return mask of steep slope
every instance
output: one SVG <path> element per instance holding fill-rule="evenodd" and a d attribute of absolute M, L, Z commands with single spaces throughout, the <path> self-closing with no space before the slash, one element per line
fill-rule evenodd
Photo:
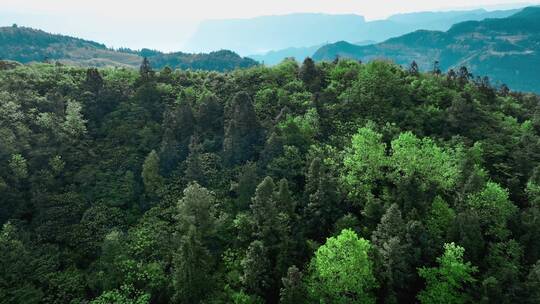
<path fill-rule="evenodd" d="M 425 12 L 404 14 L 392 16 L 385 20 L 378 20 L 366 22 L 362 16 L 356 15 L 300 14 L 295 14 L 275 16 L 267 16 L 245 19 L 208 20 L 201 23 L 198 29 L 186 46 L 186 49 L 194 51 L 211 51 L 223 48 L 229 49 L 244 55 L 253 55 L 290 48 L 302 48 L 336 42 L 341 40 L 350 41 L 358 41 L 371 40 L 379 42 L 420 29 L 435 30 L 448 30 L 453 24 L 468 20 L 481 20 L 487 18 L 507 17 L 518 10 L 492 11 L 481 10 L 474 10 L 439 12 Z"/>
<path fill-rule="evenodd" d="M 417 62 L 421 69 L 427 70 L 432 68 L 435 61 L 439 62 L 441 69 L 445 70 L 462 66 L 466 66 L 475 74 L 488 76 L 497 82 L 505 83 L 516 89 L 521 90 L 540 92 L 540 74 L 537 67 L 540 63 L 540 7 L 529 7 L 509 17 L 497 19 L 488 19 L 481 21 L 469 21 L 457 24 L 446 32 L 434 31 L 417 31 L 370 46 L 358 46 L 343 42 L 327 45 L 318 50 L 313 57 L 317 60 L 333 60 L 335 56 L 353 58 L 365 61 L 381 58 L 390 59 L 401 65 L 409 65 L 413 60 Z"/>
<path fill-rule="evenodd" d="M 51 60 L 63 63 L 84 66 L 101 66 L 138 67 L 144 56 L 148 57 L 154 67 L 159 68 L 166 66 L 174 68 L 226 71 L 244 67 L 255 66 L 257 62 L 248 58 L 243 58 L 233 52 L 224 50 L 205 54 L 191 54 L 179 52 L 173 53 L 164 53 L 150 50 L 134 51 L 127 49 L 113 50 L 100 43 L 61 35 L 50 34 L 43 31 L 24 27 L 13 26 L 0 28 L 0 59 L 12 60 L 24 63 Z"/>

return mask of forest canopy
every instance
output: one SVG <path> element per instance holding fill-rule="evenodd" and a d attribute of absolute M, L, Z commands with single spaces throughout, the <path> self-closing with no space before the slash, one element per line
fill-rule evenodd
<path fill-rule="evenodd" d="M 514 92 L 505 86 L 493 87 L 487 78 L 473 78 L 465 67 L 458 71 L 422 73 L 380 60 L 364 64 L 349 59 L 315 64 L 309 57 L 301 64 L 289 59 L 274 67 L 259 66 L 225 73 L 152 68 L 152 62 L 146 59 L 139 70 L 119 68 L 86 68 L 49 64 L 17 65 L 3 62 L 0 68 L 0 303 L 295 303 L 539 303 L 540 297 L 540 99 L 537 95 Z"/>

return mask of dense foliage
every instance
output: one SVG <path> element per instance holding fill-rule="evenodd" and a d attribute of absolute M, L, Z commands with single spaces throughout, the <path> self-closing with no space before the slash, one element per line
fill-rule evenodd
<path fill-rule="evenodd" d="M 146 60 L 138 71 L 130 69 L 91 69 L 45 64 L 23 66 L 1 65 L 0 81 L 0 303 L 416 303 L 538 303 L 540 291 L 540 99 L 536 95 L 515 93 L 472 80 L 464 68 L 460 74 L 423 73 L 378 60 L 367 64 L 344 60 L 318 64 L 308 59 L 301 65 L 288 60 L 272 68 L 258 67 L 228 73 L 154 70 Z"/>

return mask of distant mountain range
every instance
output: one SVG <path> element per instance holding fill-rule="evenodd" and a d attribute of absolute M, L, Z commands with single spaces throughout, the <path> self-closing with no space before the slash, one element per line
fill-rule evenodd
<path fill-rule="evenodd" d="M 243 20 L 247 28 L 236 33 L 238 24 L 233 21 L 227 29 L 222 29 L 231 36 L 222 41 L 224 49 L 237 42 L 243 45 L 243 39 L 253 38 L 253 46 L 277 46 L 289 42 L 292 46 L 245 59 L 232 51 L 223 50 L 207 53 L 193 54 L 181 52 L 167 53 L 146 49 L 138 51 L 127 49 L 109 49 L 104 44 L 72 37 L 47 33 L 40 30 L 16 26 L 0 27 L 0 60 L 11 60 L 23 63 L 38 62 L 47 60 L 82 66 L 113 66 L 138 68 L 144 56 L 148 58 L 153 66 L 158 69 L 167 66 L 173 68 L 224 71 L 254 66 L 259 64 L 255 59 L 266 64 L 275 64 L 287 57 L 294 57 L 300 61 L 305 57 L 313 55 L 315 60 L 333 60 L 337 57 L 346 57 L 367 61 L 380 58 L 390 59 L 401 65 L 409 65 L 414 59 L 422 70 L 431 70 L 436 60 L 442 70 L 467 66 L 475 75 L 487 75 L 497 83 L 504 83 L 517 90 L 540 92 L 540 7 L 531 7 L 521 10 L 512 10 L 488 12 L 483 10 L 433 13 L 419 13 L 396 15 L 382 21 L 366 22 L 362 17 L 354 15 L 328 15 L 312 14 L 290 15 L 286 18 L 270 17 L 255 18 L 257 25 L 250 27 L 251 21 Z M 439 31 L 422 29 L 378 43 L 367 45 L 360 45 L 374 42 L 361 39 L 381 37 L 404 30 L 408 27 L 446 27 L 450 29 Z M 330 38 L 333 30 L 334 37 L 348 36 L 350 41 L 363 41 L 356 44 L 343 41 L 332 43 L 308 44 L 315 41 L 315 36 L 320 36 L 319 40 Z M 449 26 L 450 21 L 468 18 L 474 19 Z M 284 22 L 272 32 L 272 26 L 278 19 Z M 285 28 L 289 29 L 291 34 L 280 37 Z M 292 40 L 300 33 L 304 33 L 304 39 Z M 306 47 L 294 47 L 295 44 L 314 45 Z M 251 37 L 258 29 L 260 36 Z M 316 32 L 321 25 L 326 30 Z M 236 35 L 243 38 L 235 40 L 231 38 Z M 221 43 L 208 38 L 209 43 Z M 293 20 L 304 22 L 294 25 Z M 335 31 L 336 27 L 344 30 Z"/>
<path fill-rule="evenodd" d="M 441 69 L 446 70 L 465 66 L 476 75 L 488 75 L 492 80 L 509 85 L 512 89 L 528 91 L 540 92 L 540 7 L 528 7 L 506 18 L 492 19 L 486 19 L 482 21 L 470 21 L 459 23 L 453 26 L 447 32 L 419 30 L 378 44 L 366 46 L 359 46 L 345 42 L 340 42 L 324 46 L 317 51 L 314 56 L 314 60 L 332 60 L 338 57 L 346 57 L 367 61 L 380 58 L 390 59 L 401 65 L 408 65 L 415 60 L 422 70 L 432 69 L 435 61 L 439 62 Z"/>
<path fill-rule="evenodd" d="M 167 53 L 144 49 L 140 51 L 135 51 L 128 49 L 113 50 L 100 43 L 67 36 L 51 34 L 43 31 L 14 25 L 10 27 L 0 27 L 0 59 L 17 61 L 22 63 L 39 62 L 48 60 L 57 61 L 63 63 L 84 66 L 101 66 L 138 67 L 142 61 L 143 57 L 148 57 L 152 65 L 158 69 L 167 66 L 174 68 L 206 70 L 225 71 L 257 65 L 258 63 L 252 59 L 244 58 L 233 52 L 224 50 L 203 54 L 190 54 L 181 52 Z"/>
<path fill-rule="evenodd" d="M 506 17 L 518 11 L 516 10 L 488 11 L 480 9 L 473 10 L 438 12 L 425 12 L 394 15 L 385 20 L 367 21 L 360 15 L 295 14 L 276 16 L 267 16 L 245 19 L 210 20 L 202 22 L 196 32 L 184 47 L 188 50 L 207 51 L 218 50 L 222 48 L 229 49 L 244 55 L 266 62 L 274 62 L 275 58 L 279 53 L 280 58 L 290 57 L 298 54 L 299 49 L 310 48 L 314 46 L 341 41 L 364 41 L 368 40 L 379 42 L 420 29 L 433 30 L 448 30 L 453 24 L 464 21 Z M 268 52 L 268 56 L 263 55 Z"/>
<path fill-rule="evenodd" d="M 267 52 L 263 54 L 249 55 L 246 57 L 256 60 L 261 63 L 272 66 L 277 64 L 281 62 L 286 58 L 294 58 L 297 60 L 301 61 L 307 57 L 311 57 L 317 50 L 323 46 L 323 44 L 309 47 L 297 47 L 287 48 L 282 50 L 272 51 Z M 376 43 L 376 41 L 368 40 L 367 41 L 355 42 L 354 45 L 368 45 Z"/>

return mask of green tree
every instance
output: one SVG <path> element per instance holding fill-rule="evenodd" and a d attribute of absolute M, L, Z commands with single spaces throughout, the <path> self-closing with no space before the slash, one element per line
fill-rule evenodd
<path fill-rule="evenodd" d="M 391 176 L 396 181 L 413 177 L 419 178 L 421 182 L 420 186 L 425 190 L 432 183 L 446 190 L 452 189 L 456 183 L 460 173 L 458 163 L 461 155 L 456 151 L 446 150 L 439 147 L 429 138 L 420 139 L 410 132 L 400 133 L 398 138 L 392 141 L 391 145 L 392 153 L 389 163 L 391 164 L 393 171 Z"/>
<path fill-rule="evenodd" d="M 234 189 L 236 193 L 236 210 L 244 210 L 248 209 L 249 205 L 259 183 L 260 179 L 257 173 L 257 168 L 255 163 L 249 162 L 242 166 L 238 175 L 238 180 L 235 185 Z"/>
<path fill-rule="evenodd" d="M 426 227 L 432 239 L 437 242 L 437 246 L 442 246 L 443 241 L 446 239 L 448 232 L 452 225 L 456 217 L 455 211 L 438 195 L 435 199 L 427 216 L 426 223 Z"/>
<path fill-rule="evenodd" d="M 526 261 L 530 264 L 534 263 L 540 259 L 540 239 L 536 236 L 540 235 L 540 207 L 534 206 L 535 207 L 528 208 L 523 211 L 521 215 L 521 221 L 523 228 L 524 233 L 520 237 L 519 242 L 524 246 L 526 254 L 525 257 Z"/>
<path fill-rule="evenodd" d="M 373 292 L 377 285 L 373 272 L 373 264 L 369 256 L 369 252 L 371 248 L 370 242 L 357 236 L 352 230 L 345 229 L 336 237 L 328 238 L 325 244 L 318 249 L 311 261 L 311 275 L 309 279 L 309 291 L 311 295 L 317 302 L 324 303 L 375 303 Z"/>
<path fill-rule="evenodd" d="M 307 236 L 319 241 L 331 232 L 333 224 L 338 218 L 342 216 L 342 210 L 339 209 L 340 196 L 336 179 L 327 171 L 326 167 L 319 158 L 314 158 L 310 166 L 307 178 L 305 196 L 307 196 L 308 204 L 304 208 L 303 212 L 304 230 Z"/>
<path fill-rule="evenodd" d="M 299 304 L 307 302 L 307 291 L 305 285 L 303 281 L 303 276 L 301 271 L 295 266 L 292 266 L 288 269 L 286 277 L 282 278 L 282 287 L 280 291 L 280 304 Z"/>
<path fill-rule="evenodd" d="M 246 92 L 239 92 L 234 97 L 232 102 L 230 116 L 225 129 L 225 135 L 223 145 L 224 160 L 231 165 L 241 164 L 254 158 L 259 146 L 263 144 L 264 140 L 262 136 L 262 131 L 254 110 L 251 98 Z"/>
<path fill-rule="evenodd" d="M 196 183 L 191 183 L 183 192 L 183 198 L 178 202 L 177 209 L 177 215 L 176 217 L 179 222 L 181 232 L 186 232 L 190 229 L 190 226 L 194 226 L 196 230 L 206 241 L 210 241 L 215 232 L 216 224 L 216 200 L 214 194 L 210 191 Z"/>
<path fill-rule="evenodd" d="M 319 92 L 323 85 L 323 78 L 321 74 L 314 61 L 310 57 L 306 57 L 299 71 L 299 76 L 306 86 L 311 92 Z"/>
<path fill-rule="evenodd" d="M 150 303 L 150 295 L 137 290 L 133 286 L 127 285 L 123 285 L 121 288 L 105 292 L 101 295 L 89 303 L 93 304 L 146 304 Z"/>
<path fill-rule="evenodd" d="M 199 303 L 205 299 L 208 295 L 207 290 L 211 285 L 213 280 L 212 275 L 213 258 L 208 248 L 214 244 L 213 240 L 216 222 L 215 211 L 215 198 L 211 192 L 196 183 L 192 183 L 184 191 L 184 197 L 179 201 L 178 206 L 177 218 L 179 222 L 179 226 L 176 235 L 179 240 L 178 247 L 174 254 L 173 261 L 173 275 L 174 279 L 173 283 L 175 291 L 174 298 L 180 303 Z"/>
<path fill-rule="evenodd" d="M 510 217 L 516 213 L 517 208 L 509 199 L 509 193 L 499 185 L 492 182 L 488 182 L 483 190 L 468 197 L 468 204 L 470 208 L 478 212 L 481 224 L 485 230 L 485 234 L 499 240 L 503 240 L 509 236 L 510 232 L 507 226 L 507 223 Z"/>
<path fill-rule="evenodd" d="M 488 269 L 482 282 L 483 288 L 483 296 L 482 300 L 486 303 L 491 303 L 495 302 L 502 303 L 512 303 L 518 298 L 522 288 L 520 278 L 522 270 L 520 263 L 523 257 L 523 250 L 516 240 L 510 240 L 503 242 L 495 243 L 490 246 L 488 255 L 486 258 Z"/>
<path fill-rule="evenodd" d="M 241 261 L 242 271 L 241 281 L 248 294 L 256 295 L 264 297 L 271 283 L 271 275 L 270 262 L 268 259 L 268 255 L 267 250 L 261 241 L 256 240 L 251 243 L 246 252 L 245 258 Z"/>
<path fill-rule="evenodd" d="M 348 189 L 351 196 L 357 198 L 370 200 L 373 195 L 371 191 L 378 180 L 384 177 L 383 167 L 387 166 L 388 161 L 386 155 L 386 147 L 382 141 L 382 135 L 374 131 L 368 127 L 364 127 L 359 129 L 352 139 L 352 146 L 347 150 L 343 161 L 345 169 L 343 180 Z"/>
<path fill-rule="evenodd" d="M 62 128 L 66 135 L 67 139 L 72 139 L 77 138 L 83 135 L 87 132 L 86 125 L 87 121 L 83 118 L 82 109 L 82 105 L 76 101 L 71 100 L 67 102 L 65 114 L 65 119 L 62 125 Z"/>
<path fill-rule="evenodd" d="M 159 194 L 160 188 L 164 185 L 164 181 L 162 177 L 159 172 L 159 166 L 160 160 L 158 155 L 155 150 L 152 150 L 146 157 L 142 167 L 142 171 L 141 176 L 142 177 L 146 193 L 151 196 L 155 196 Z"/>
<path fill-rule="evenodd" d="M 539 166 L 534 169 L 530 179 L 529 180 L 526 186 L 525 190 L 527 195 L 529 199 L 529 203 L 531 206 L 535 206 L 540 208 L 540 166 Z"/>
<path fill-rule="evenodd" d="M 256 233 L 257 238 L 264 241 L 265 244 L 275 244 L 277 240 L 273 240 L 274 235 L 273 231 L 277 225 L 276 221 L 278 218 L 279 211 L 276 205 L 275 196 L 275 185 L 272 178 L 266 177 L 259 185 L 256 190 L 250 207 L 257 232 Z"/>
<path fill-rule="evenodd" d="M 165 173 L 169 173 L 177 167 L 179 163 L 187 157 L 189 152 L 189 147 L 195 131 L 196 122 L 194 116 L 191 105 L 187 101 L 181 100 L 179 103 L 169 108 L 164 112 L 162 125 L 163 131 L 163 136 L 160 151 L 161 167 Z"/>
<path fill-rule="evenodd" d="M 531 267 L 526 279 L 525 288 L 526 292 L 525 303 L 529 303 L 531 304 L 540 302 L 540 260 Z"/>
<path fill-rule="evenodd" d="M 392 204 L 383 216 L 375 231 L 372 234 L 372 242 L 377 252 L 376 256 L 380 259 L 381 267 L 379 274 L 382 279 L 381 286 L 384 291 L 383 296 L 386 303 L 397 303 L 399 299 L 404 299 L 410 292 L 407 288 L 408 283 L 412 281 L 411 277 L 412 269 L 409 245 L 406 240 L 406 226 L 397 204 Z"/>
<path fill-rule="evenodd" d="M 35 284 L 36 278 L 35 276 L 38 265 L 35 265 L 36 260 L 32 258 L 28 249 L 25 245 L 19 238 L 17 229 L 9 222 L 4 224 L 0 233 L 0 303 L 4 304 L 33 303 L 39 303 L 44 294 L 42 290 Z"/>
<path fill-rule="evenodd" d="M 278 184 L 278 189 L 276 195 L 276 201 L 278 209 L 283 213 L 287 215 L 290 220 L 294 220 L 296 217 L 296 203 L 289 188 L 289 182 L 285 179 L 281 179 Z"/>
<path fill-rule="evenodd" d="M 431 268 L 423 267 L 419 269 L 419 275 L 426 280 L 426 288 L 419 293 L 418 298 L 422 304 L 449 303 L 467 303 L 471 300 L 466 288 L 471 287 L 471 283 L 475 282 L 473 275 L 477 272 L 477 268 L 469 263 L 463 260 L 464 249 L 453 243 L 449 243 L 444 245 L 445 252 L 441 257 L 437 258 L 438 267 Z"/>
<path fill-rule="evenodd" d="M 20 154 L 13 154 L 9 162 L 9 166 L 15 177 L 19 179 L 23 179 L 28 177 L 28 167 L 27 160 Z"/>
<path fill-rule="evenodd" d="M 221 147 L 224 131 L 223 110 L 223 106 L 215 95 L 211 94 L 207 94 L 202 97 L 196 108 L 195 117 L 197 122 L 196 129 L 197 134 L 202 142 L 203 149 L 206 151 L 218 152 Z"/>
<path fill-rule="evenodd" d="M 140 67 L 139 72 L 141 79 L 143 82 L 147 82 L 153 80 L 155 75 L 155 73 L 153 70 L 147 57 L 144 57 Z"/>
<path fill-rule="evenodd" d="M 208 289 L 212 286 L 211 267 L 211 257 L 209 252 L 202 243 L 200 234 L 194 226 L 190 226 L 185 234 L 181 237 L 179 247 L 173 257 L 173 274 L 174 298 L 176 302 L 189 304 L 194 303 L 201 303 L 208 295 Z"/>

